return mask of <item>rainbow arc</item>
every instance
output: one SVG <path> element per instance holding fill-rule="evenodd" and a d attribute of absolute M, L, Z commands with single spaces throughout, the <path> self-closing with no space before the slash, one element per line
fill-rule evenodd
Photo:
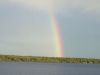
<path fill-rule="evenodd" d="M 55 15 L 53 14 L 55 13 L 50 14 L 52 15 L 51 19 L 52 17 L 52 24 L 53 30 L 54 34 L 53 32 L 54 38 L 55 43 L 54 41 L 55 44 L 55 47 L 57 54 L 58 57 L 63 57 L 64 55 L 63 54 L 63 50 L 62 45 L 60 32 L 58 22 Z"/>

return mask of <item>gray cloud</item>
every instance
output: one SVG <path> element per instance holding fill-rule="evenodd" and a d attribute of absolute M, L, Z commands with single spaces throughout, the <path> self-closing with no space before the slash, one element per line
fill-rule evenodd
<path fill-rule="evenodd" d="M 36 9 L 42 11 L 55 11 L 55 12 L 64 14 L 65 13 L 69 13 L 72 11 L 70 10 L 74 10 L 73 9 L 77 11 L 77 10 L 80 11 L 82 12 L 80 13 L 89 13 L 96 14 L 100 14 L 100 0 L 8 0 L 11 2 L 22 6 L 29 9 L 33 9 L 31 10 Z"/>
<path fill-rule="evenodd" d="M 68 37 L 66 33 L 72 34 L 74 35 L 78 34 L 77 36 L 79 39 L 80 34 L 76 32 L 77 33 L 71 33 L 76 31 L 80 32 L 84 32 L 85 31 L 83 27 L 84 27 L 85 24 L 87 29 L 87 26 L 89 31 L 92 24 L 94 24 L 94 29 L 96 32 L 96 33 L 99 32 L 99 27 L 97 27 L 95 28 L 97 21 L 95 21 L 95 23 L 91 22 L 97 19 L 95 19 L 95 17 L 99 18 L 100 18 L 100 0 L 0 0 L 0 11 L 1 9 L 0 15 L 1 13 L 0 20 L 0 52 L 2 53 L 17 54 L 26 55 L 24 54 L 35 55 L 40 55 L 55 56 L 56 52 L 54 53 L 52 53 L 56 50 L 54 49 L 55 47 L 53 34 L 51 20 L 52 19 L 50 14 L 52 10 L 56 14 L 59 24 L 61 21 L 62 30 L 65 29 L 65 33 L 66 34 L 61 34 L 64 36 L 64 35 Z M 69 51 L 74 49 L 76 47 L 70 47 L 71 46 L 75 46 L 74 42 L 71 44 L 73 45 L 69 44 L 69 50 Z M 69 41 L 71 41 L 70 38 L 75 38 L 75 36 L 69 35 Z M 71 53 L 79 52 L 77 51 L 78 50 L 74 51 Z M 95 34 L 95 33 L 92 33 L 93 29 L 90 32 L 90 33 Z M 82 35 L 85 35 L 87 33 L 82 33 Z M 73 29 L 71 29 L 71 26 L 73 26 Z M 98 47 L 98 52 L 99 50 L 99 46 Z M 82 46 L 84 45 L 80 44 L 78 45 L 82 45 Z M 91 15 L 92 17 L 92 18 L 90 17 Z M 64 33 L 64 31 L 62 31 L 63 33 Z M 80 40 L 82 38 L 81 36 Z M 89 47 L 92 48 L 92 46 Z M 68 51 L 67 48 L 66 51 Z M 72 17 L 67 17 L 70 16 Z M 61 17 L 63 18 L 58 18 Z M 94 20 L 89 20 L 92 19 Z M 99 23 L 98 26 L 100 25 Z M 85 39 L 84 41 L 86 42 Z M 96 16 L 94 17 L 92 16 Z M 69 28 L 69 32 L 68 30 Z M 67 39 L 66 37 L 65 39 Z M 76 40 L 72 40 L 74 41 Z M 84 43 L 83 41 L 82 43 Z M 96 44 L 98 45 L 100 44 Z M 73 53 L 72 55 L 74 55 Z M 84 30 L 81 30 L 82 29 Z M 98 34 L 99 36 L 99 33 Z M 64 41 L 65 43 L 65 40 Z M 81 46 L 80 47 L 81 49 Z M 73 49 L 70 49 L 71 48 Z"/>

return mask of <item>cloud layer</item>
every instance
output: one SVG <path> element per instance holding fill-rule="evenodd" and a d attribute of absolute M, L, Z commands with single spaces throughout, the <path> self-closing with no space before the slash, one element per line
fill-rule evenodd
<path fill-rule="evenodd" d="M 36 9 L 43 11 L 52 11 L 52 10 L 58 13 L 64 13 L 62 14 L 67 13 L 73 12 L 71 11 L 74 10 L 84 13 L 87 13 L 100 14 L 100 0 L 8 0 L 12 3 L 13 3 L 26 7 L 24 8 L 29 8 L 33 10 Z"/>
<path fill-rule="evenodd" d="M 51 20 L 52 20 L 50 13 L 53 11 L 55 14 L 57 18 L 57 21 L 61 30 L 61 35 L 66 39 L 63 39 L 63 40 L 65 44 L 65 54 L 69 52 L 69 55 L 72 54 L 72 56 L 75 55 L 75 51 L 78 56 L 77 51 L 78 53 L 81 49 L 83 46 L 83 51 L 86 46 L 87 50 L 86 52 L 89 50 L 90 50 L 89 52 L 94 49 L 94 50 L 98 49 L 98 54 L 99 52 L 99 31 L 100 21 L 97 21 L 97 17 L 100 20 L 100 0 L 0 0 L 0 24 L 0 47 L 1 53 L 9 52 L 9 54 L 12 52 L 16 54 L 21 54 L 26 55 L 23 53 L 37 55 L 56 56 L 54 41 L 52 26 Z M 93 43 L 88 42 L 88 45 L 87 42 L 89 40 L 93 42 Z M 93 38 L 96 43 L 96 44 L 92 41 Z M 69 44 L 66 46 L 67 42 Z M 80 42 L 81 41 L 82 41 L 81 44 Z M 80 55 L 82 55 L 81 52 Z M 80 40 L 79 39 L 77 38 L 80 38 Z M 91 40 L 89 39 L 92 38 Z M 75 38 L 76 36 L 76 40 Z M 98 41 L 98 45 L 97 43 Z M 69 50 L 68 48 L 69 46 Z M 76 51 L 75 49 L 76 47 Z M 72 49 L 72 53 L 71 51 Z"/>

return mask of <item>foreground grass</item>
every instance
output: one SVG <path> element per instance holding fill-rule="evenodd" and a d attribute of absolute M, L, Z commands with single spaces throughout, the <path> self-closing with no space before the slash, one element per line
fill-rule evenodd
<path fill-rule="evenodd" d="M 81 58 L 66 58 L 52 57 L 44 57 L 30 56 L 22 56 L 8 55 L 0 55 L 0 61 L 4 61 L 8 62 L 6 61 L 13 62 L 50 62 L 63 63 L 85 63 L 96 64 L 100 64 L 100 59 L 95 59 Z"/>

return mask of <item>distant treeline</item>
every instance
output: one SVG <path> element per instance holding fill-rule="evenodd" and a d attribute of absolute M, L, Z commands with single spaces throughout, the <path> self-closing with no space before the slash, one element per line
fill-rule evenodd
<path fill-rule="evenodd" d="M 30 56 L 22 56 L 8 55 L 0 55 L 0 61 L 3 62 L 50 62 L 63 63 L 83 63 L 88 64 L 86 63 L 93 64 L 100 64 L 100 59 L 95 59 L 81 58 L 66 58 L 52 57 L 44 57 Z"/>

